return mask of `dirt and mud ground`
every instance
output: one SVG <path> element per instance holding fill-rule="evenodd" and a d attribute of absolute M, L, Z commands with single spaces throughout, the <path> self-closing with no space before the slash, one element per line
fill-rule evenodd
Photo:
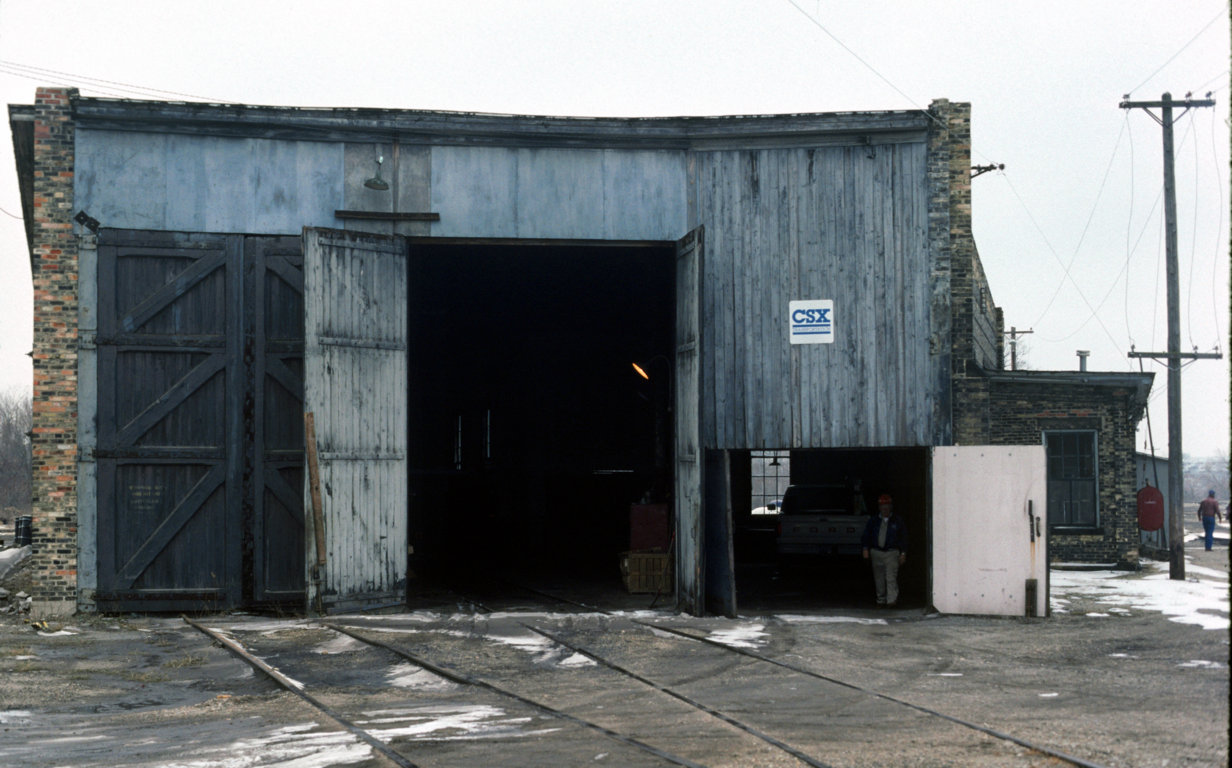
<path fill-rule="evenodd" d="M 535 635 L 528 625 L 571 639 L 618 664 L 743 722 L 830 766 L 1060 766 L 1064 761 L 921 711 L 930 710 L 1103 766 L 1226 766 L 1229 752 L 1229 642 L 1226 585 L 1213 629 L 1174 620 L 1155 607 L 1108 603 L 1108 594 L 1149 576 L 1134 572 L 1093 590 L 1067 587 L 1068 579 L 1054 578 L 1053 616 L 1042 620 L 941 616 L 916 609 L 752 610 L 739 619 L 697 618 L 618 605 L 614 614 L 576 614 L 523 597 L 496 604 L 494 613 L 476 613 L 448 601 L 405 614 L 336 619 L 460 673 L 485 680 L 705 766 L 790 766 L 804 763 L 744 731 Z M 0 766 L 226 766 L 373 766 L 394 764 L 300 698 L 282 689 L 178 617 L 83 616 L 43 625 L 11 613 L 0 617 Z M 495 693 L 443 680 L 386 651 L 371 648 L 310 620 L 233 614 L 199 617 L 203 623 L 225 630 L 418 766 L 663 765 L 663 759 Z M 638 621 L 721 640 L 848 684 L 841 687 L 644 626 Z M 1215 581 L 1229 570 L 1226 540 L 1209 554 L 1195 541 L 1187 549 L 1194 575 Z M 2 584 L 14 593 L 30 586 L 21 565 Z"/>

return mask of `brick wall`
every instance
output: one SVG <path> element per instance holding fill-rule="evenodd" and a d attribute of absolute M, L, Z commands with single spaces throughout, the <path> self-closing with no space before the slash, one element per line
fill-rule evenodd
<path fill-rule="evenodd" d="M 970 103 L 952 103 L 946 117 L 949 136 L 949 183 L 951 282 L 951 362 L 953 374 L 962 376 L 975 361 L 975 324 L 973 300 L 975 296 L 975 269 L 978 258 L 972 231 L 971 188 Z"/>
<path fill-rule="evenodd" d="M 77 547 L 76 485 L 77 459 L 77 285 L 78 269 L 76 237 L 73 228 L 74 133 L 70 100 L 76 96 L 76 89 L 40 88 L 36 90 L 33 147 L 33 194 L 30 215 L 33 221 L 31 251 L 34 298 L 33 415 L 33 544 L 32 548 L 34 615 L 53 615 L 73 612 L 76 607 Z"/>
<path fill-rule="evenodd" d="M 935 425 L 933 444 L 944 445 L 952 443 L 951 352 L 953 332 L 952 287 L 952 249 L 954 242 L 951 230 L 953 174 L 951 124 L 953 115 L 970 111 L 966 104 L 954 104 L 943 98 L 932 102 L 929 112 L 931 119 L 928 132 L 928 224 L 930 251 L 933 255 L 930 270 L 930 322 L 929 353 L 937 357 L 942 372 L 935 386 L 940 394 L 933 416 Z"/>
<path fill-rule="evenodd" d="M 1073 533 L 1051 530 L 1049 541 L 1050 561 L 1057 562 L 1113 563 L 1120 568 L 1134 569 L 1138 567 L 1140 536 L 1137 522 L 1134 453 L 1135 428 L 1141 413 L 1130 388 L 1088 385 L 1075 382 L 1004 380 L 994 376 L 980 381 L 973 378 L 962 383 L 965 390 L 976 394 L 964 403 L 961 417 L 956 419 L 956 442 L 974 444 L 1041 444 L 1045 430 L 1096 430 L 1099 498 L 1099 524 L 1094 532 Z"/>

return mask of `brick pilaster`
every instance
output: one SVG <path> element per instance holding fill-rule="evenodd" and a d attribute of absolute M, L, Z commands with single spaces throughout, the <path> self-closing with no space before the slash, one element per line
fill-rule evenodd
<path fill-rule="evenodd" d="M 73 227 L 74 131 L 71 115 L 71 101 L 76 95 L 76 89 L 40 88 L 36 90 L 33 141 L 32 249 L 31 254 L 34 298 L 33 415 L 32 465 L 33 475 L 33 544 L 32 548 L 34 615 L 49 615 L 74 612 L 76 605 L 77 569 L 77 367 L 78 273 L 77 242 Z"/>
<path fill-rule="evenodd" d="M 951 360 L 952 313 L 951 302 L 952 265 L 952 245 L 950 232 L 951 198 L 950 166 L 951 146 L 948 118 L 953 108 L 949 100 L 937 99 L 930 106 L 929 113 L 927 182 L 928 186 L 928 231 L 930 260 L 930 323 L 929 352 L 938 358 L 938 380 L 931 384 L 940 395 L 933 416 L 935 427 L 933 442 L 937 445 L 948 445 L 953 443 L 951 380 Z"/>
<path fill-rule="evenodd" d="M 952 276 L 951 288 L 952 332 L 952 366 L 956 376 L 966 375 L 975 362 L 974 336 L 975 332 L 974 320 L 976 291 L 975 263 L 977 259 L 972 227 L 970 120 L 971 108 L 969 103 L 953 103 L 945 116 L 948 128 L 949 158 L 949 233 L 951 241 Z"/>

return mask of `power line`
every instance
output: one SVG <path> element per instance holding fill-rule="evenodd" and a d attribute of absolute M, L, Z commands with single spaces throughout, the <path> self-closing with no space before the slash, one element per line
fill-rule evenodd
<path fill-rule="evenodd" d="M 1200 189 L 1199 154 L 1198 141 L 1195 137 L 1194 148 L 1194 195 L 1192 207 L 1191 249 L 1189 273 L 1186 289 L 1186 294 L 1189 299 L 1186 303 L 1186 329 L 1191 348 L 1196 348 L 1193 337 L 1192 307 L 1193 279 L 1197 253 L 1198 213 Z M 1194 121 L 1190 121 L 1190 127 L 1194 126 Z"/>
<path fill-rule="evenodd" d="M 1126 99 L 1134 92 L 1148 83 L 1165 68 L 1184 52 L 1187 48 L 1209 29 L 1215 22 L 1226 16 L 1227 12 L 1227 5 L 1218 13 L 1175 53 L 1146 78 L 1142 83 L 1127 92 Z"/>
<path fill-rule="evenodd" d="M 1006 179 L 1010 189 L 1021 205 L 1043 240 L 1058 263 L 1065 269 L 1065 266 L 1035 218 L 1027 207 L 1021 196 L 1007 175 L 1002 174 Z M 1092 307 L 1082 290 L 1066 270 L 1066 275 L 1070 280 L 1078 294 L 1088 308 L 1092 310 L 1092 315 L 1103 330 L 1118 353 L 1123 354 L 1120 346 L 1113 335 L 1109 331 Z M 1053 339 L 1044 339 L 1049 342 Z"/>
<path fill-rule="evenodd" d="M 1203 92 L 1213 83 L 1227 76 L 1232 73 L 1232 69 L 1225 69 L 1224 71 L 1206 81 L 1195 89 L 1195 92 Z"/>
<path fill-rule="evenodd" d="M 132 84 L 125 82 L 100 78 L 41 67 L 8 60 L 0 60 L 0 68 L 18 76 L 43 76 L 66 77 L 82 83 L 88 83 L 94 90 L 115 89 L 146 95 L 175 96 L 204 101 L 219 102 L 224 100 L 187 93 Z"/>
<path fill-rule="evenodd" d="M 1101 197 L 1106 185 L 1122 139 L 1125 133 L 1128 120 L 1126 120 L 1122 127 L 1107 165 L 1089 215 L 1083 230 L 1077 243 L 1068 265 L 1064 266 L 1064 275 L 1059 283 L 1050 300 L 1032 327 L 1039 325 L 1053 305 L 1067 277 L 1072 282 L 1071 270 L 1091 225 Z"/>
<path fill-rule="evenodd" d="M 1215 325 L 1215 339 L 1224 339 L 1219 327 L 1219 308 L 1217 278 L 1219 261 L 1222 254 L 1221 234 L 1223 229 L 1224 217 L 1224 210 L 1223 187 L 1220 178 L 1217 174 L 1215 187 L 1217 188 L 1219 199 L 1219 219 L 1216 227 L 1215 250 L 1215 255 L 1212 261 L 1211 289 L 1212 293 L 1212 315 Z M 1219 166 L 1218 149 L 1216 138 L 1216 114 L 1212 109 L 1211 118 L 1211 142 L 1213 166 Z"/>
<path fill-rule="evenodd" d="M 41 84 L 45 86 L 50 78 L 46 75 L 37 75 L 24 73 L 17 71 L 10 70 L 0 65 L 0 73 L 33 81 Z M 66 80 L 65 85 L 72 85 L 101 94 L 117 98 L 131 98 L 131 96 L 116 92 L 103 89 L 93 85 L 73 82 L 70 80 Z"/>
<path fill-rule="evenodd" d="M 899 88 L 829 30 L 793 0 L 786 0 L 799 12 L 825 34 L 897 93 L 918 109 L 925 111 L 915 100 Z M 944 126 L 938 118 L 932 117 L 938 124 Z"/>
<path fill-rule="evenodd" d="M 1127 218 L 1126 233 L 1126 255 L 1125 262 L 1127 267 L 1137 246 L 1130 248 L 1135 197 L 1135 175 L 1134 171 L 1135 163 L 1134 146 L 1132 136 L 1132 126 L 1128 119 L 1128 112 L 1124 114 L 1127 127 L 1130 157 L 1129 169 L 1130 177 L 1130 210 Z M 1134 335 L 1130 326 L 1129 313 L 1129 276 L 1127 275 L 1124 285 L 1125 289 L 1123 304 L 1123 309 L 1126 331 L 1131 347 L 1135 345 Z"/>

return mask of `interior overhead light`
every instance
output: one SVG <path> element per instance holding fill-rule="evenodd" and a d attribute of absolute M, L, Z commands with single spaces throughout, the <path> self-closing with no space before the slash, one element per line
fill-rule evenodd
<path fill-rule="evenodd" d="M 383 156 L 378 156 L 377 161 L 378 168 L 375 176 L 366 180 L 364 186 L 371 189 L 381 191 L 386 191 L 390 188 L 388 184 L 381 176 L 381 165 L 383 162 Z"/>

